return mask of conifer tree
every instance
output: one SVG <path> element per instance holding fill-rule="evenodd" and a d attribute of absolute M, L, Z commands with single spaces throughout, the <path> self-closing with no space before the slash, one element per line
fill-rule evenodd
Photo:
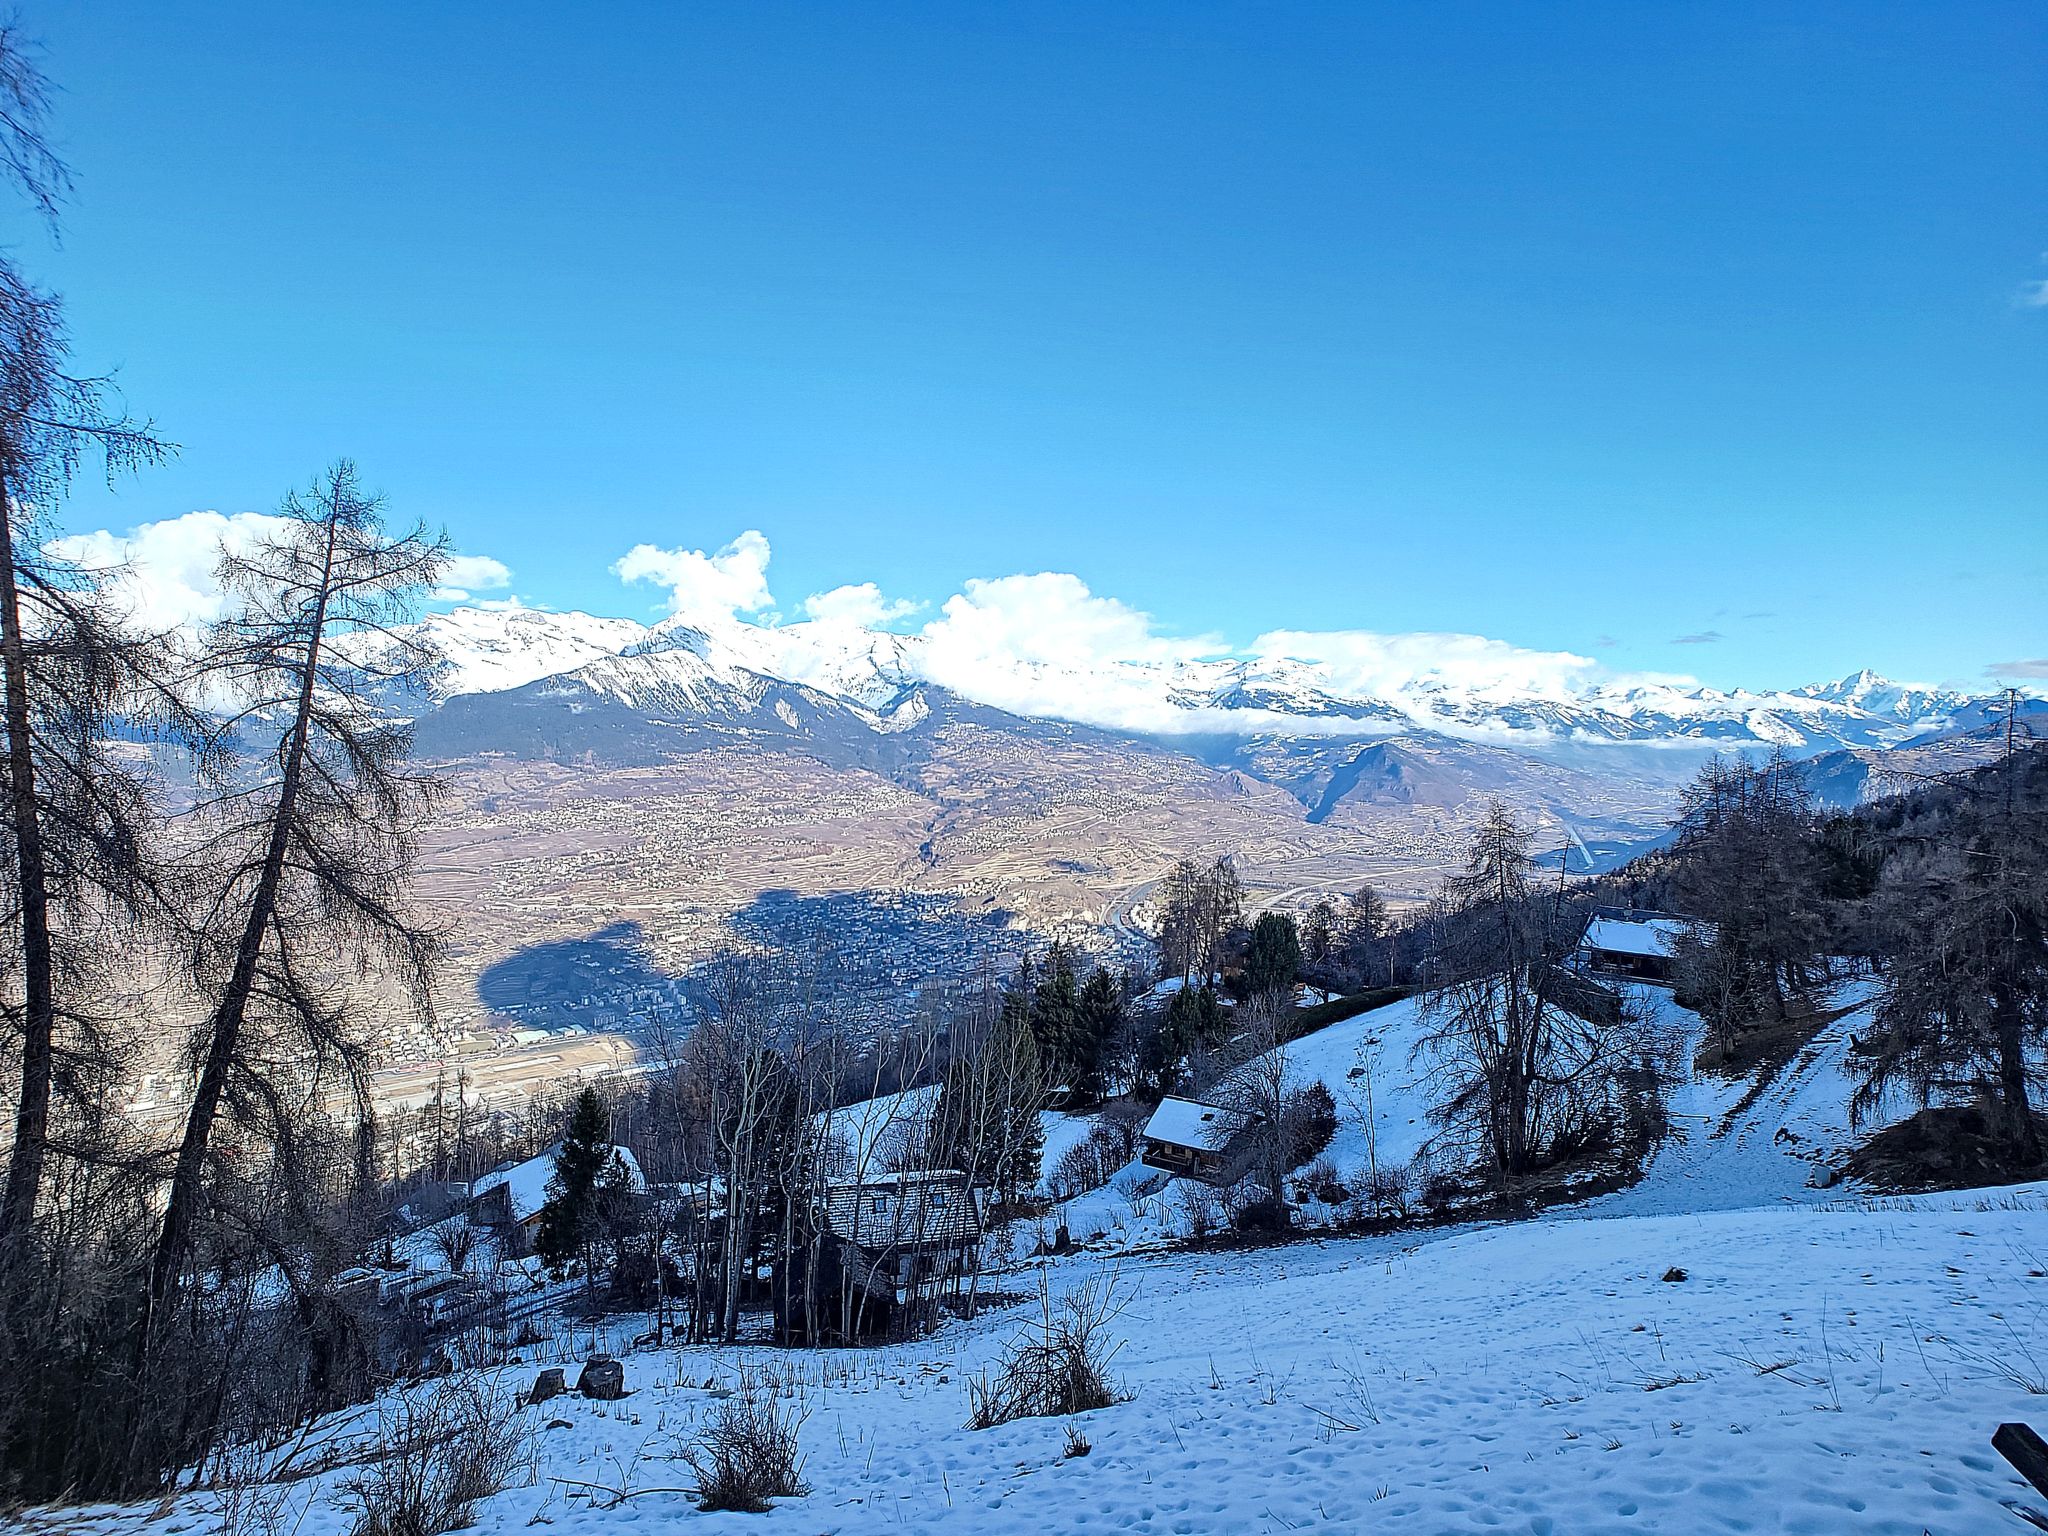
<path fill-rule="evenodd" d="M 597 1234 L 597 1196 L 599 1184 L 612 1157 L 607 1116 L 594 1090 L 587 1088 L 579 1095 L 565 1137 L 556 1151 L 535 1242 L 535 1251 L 557 1275 L 579 1258 L 587 1262 L 592 1242 Z"/>
<path fill-rule="evenodd" d="M 1301 959 L 1301 945 L 1294 920 L 1287 913 L 1265 912 L 1254 923 L 1244 962 L 1244 976 L 1248 994 L 1255 997 L 1281 994 L 1291 987 L 1297 976 Z"/>

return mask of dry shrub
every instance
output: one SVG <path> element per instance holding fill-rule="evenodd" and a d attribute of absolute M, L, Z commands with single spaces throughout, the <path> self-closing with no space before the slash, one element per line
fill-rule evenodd
<path fill-rule="evenodd" d="M 799 1431 L 809 1411 L 800 1401 L 785 1409 L 771 1390 L 744 1371 L 733 1394 L 717 1404 L 699 1437 L 683 1454 L 696 1476 L 700 1508 L 706 1511 L 767 1512 L 773 1498 L 801 1497 L 811 1490 L 803 1478 Z"/>
<path fill-rule="evenodd" d="M 1117 1126 L 1098 1123 L 1090 1128 L 1086 1136 L 1066 1149 L 1057 1160 L 1048 1183 L 1057 1198 L 1070 1199 L 1102 1187 L 1132 1158 L 1127 1139 Z"/>
<path fill-rule="evenodd" d="M 1115 1275 L 1090 1280 L 1054 1303 L 1046 1278 L 1040 1278 L 1040 1318 L 1009 1341 L 994 1369 L 968 1380 L 971 1412 L 968 1428 L 982 1429 L 1023 1418 L 1065 1416 L 1108 1406 L 1119 1399 L 1108 1378 L 1109 1366 L 1123 1341 L 1109 1339 L 1107 1329 L 1123 1311 Z"/>
<path fill-rule="evenodd" d="M 513 1395 L 499 1391 L 496 1381 L 466 1374 L 404 1389 L 379 1406 L 380 1459 L 342 1485 L 356 1509 L 350 1536 L 438 1536 L 473 1524 L 476 1505 L 506 1489 L 531 1458 L 529 1435 Z"/>

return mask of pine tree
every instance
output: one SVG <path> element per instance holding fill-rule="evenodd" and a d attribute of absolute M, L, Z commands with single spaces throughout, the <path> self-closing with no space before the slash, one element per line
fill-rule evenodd
<path fill-rule="evenodd" d="M 1295 981 L 1301 961 L 1301 947 L 1295 923 L 1289 914 L 1269 911 L 1260 915 L 1253 926 L 1244 964 L 1244 975 L 1248 994 L 1254 997 L 1283 994 Z"/>
<path fill-rule="evenodd" d="M 1031 995 L 1030 1018 L 1048 1083 L 1080 1092 L 1069 1076 L 1074 1064 L 1074 1041 L 1079 1003 L 1074 950 L 1064 943 L 1054 943 L 1047 952 L 1042 977 Z"/>
<path fill-rule="evenodd" d="M 1213 988 L 1182 987 L 1171 996 L 1158 1030 L 1152 1040 L 1147 1067 L 1157 1093 L 1164 1095 L 1175 1093 L 1185 1086 L 1191 1058 L 1214 1048 L 1221 1040 L 1225 1024 L 1222 1008 Z"/>
<path fill-rule="evenodd" d="M 1107 1069 L 1114 1041 L 1124 1024 L 1123 992 L 1116 976 L 1107 968 L 1097 967 L 1079 993 L 1066 1050 L 1066 1079 L 1079 1098 L 1091 1102 L 1101 1099 L 1107 1091 Z"/>
<path fill-rule="evenodd" d="M 577 1100 L 566 1135 L 555 1152 L 546 1201 L 541 1210 L 535 1250 L 554 1274 L 562 1274 L 577 1258 L 585 1258 L 597 1232 L 596 1196 L 599 1182 L 612 1155 L 606 1113 L 594 1090 L 585 1088 Z"/>

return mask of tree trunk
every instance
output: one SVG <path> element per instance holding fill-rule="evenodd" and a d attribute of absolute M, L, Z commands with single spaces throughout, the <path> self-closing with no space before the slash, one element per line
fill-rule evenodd
<path fill-rule="evenodd" d="M 1994 1004 L 1999 1062 L 2000 1107 L 2003 1137 L 2021 1162 L 2029 1165 L 2042 1159 L 2042 1144 L 2027 1093 L 2021 1009 L 2010 985 L 1997 986 Z"/>
<path fill-rule="evenodd" d="M 45 1164 L 54 1058 L 54 1000 L 46 865 L 35 783 L 25 645 L 16 575 L 12 507 L 5 460 L 0 458 L 0 662 L 5 668 L 4 723 L 10 784 L 7 811 L 17 859 L 24 994 L 21 1078 L 14 1138 L 4 1195 L 0 1195 L 0 1244 L 26 1230 L 33 1217 Z"/>

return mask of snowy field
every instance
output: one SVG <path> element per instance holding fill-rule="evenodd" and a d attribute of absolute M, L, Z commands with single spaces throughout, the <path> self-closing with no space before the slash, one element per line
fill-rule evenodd
<path fill-rule="evenodd" d="M 614 1405 L 563 1399 L 530 1410 L 540 1448 L 533 1479 L 484 1506 L 481 1531 L 696 1528 L 775 1531 L 1206 1532 L 1333 1530 L 1983 1533 L 2025 1528 L 1999 1504 L 2026 1492 L 1987 1446 L 1992 1427 L 2045 1406 L 2020 1383 L 2048 1366 L 2048 1191 L 2033 1186 L 1999 1192 L 1672 1216 L 1529 1222 L 1429 1236 L 1323 1241 L 1264 1251 L 1077 1259 L 1051 1269 L 1056 1288 L 1112 1273 L 1125 1300 L 1115 1372 L 1129 1400 L 1076 1419 L 1093 1452 L 1063 1457 L 1065 1421 L 1035 1420 L 970 1432 L 965 1377 L 989 1360 L 1029 1308 L 988 1315 L 907 1347 L 859 1352 L 667 1350 L 628 1357 L 629 1398 Z M 803 1434 L 813 1492 L 760 1517 L 698 1514 L 683 1494 L 651 1492 L 615 1507 L 552 1479 L 655 1490 L 689 1482 L 674 1452 L 712 1401 L 704 1382 L 729 1383 L 741 1365 L 779 1375 L 809 1412 Z M 203 1492 L 159 1510 L 81 1512 L 29 1521 L 36 1529 L 202 1532 L 219 1523 Z M 286 1528 L 317 1536 L 347 1528 L 329 1478 L 295 1485 Z"/>
<path fill-rule="evenodd" d="M 2048 1420 L 2048 1206 L 2048 1185 L 1878 1201 L 1811 1184 L 1818 1159 L 1847 1140 L 1843 1054 L 1863 1015 L 1851 1012 L 1764 1088 L 1709 1079 L 1681 1085 L 1673 1105 L 1677 1131 L 1638 1186 L 1537 1220 L 1240 1250 L 1174 1249 L 1169 1199 L 1131 1200 L 1138 1169 L 1064 1207 L 1083 1253 L 1027 1264 L 993 1282 L 1012 1292 L 1112 1282 L 1122 1303 L 1113 1372 L 1125 1400 L 1082 1417 L 968 1430 L 968 1384 L 1037 1309 L 1013 1304 L 909 1345 L 874 1350 L 666 1349 L 626 1357 L 629 1398 L 611 1405 L 566 1398 L 525 1410 L 537 1446 L 529 1473 L 481 1509 L 481 1532 L 666 1530 L 1234 1533 L 1290 1530 L 1578 1533 L 1626 1532 L 1993 1533 L 2028 1529 L 2002 1502 L 2039 1503 L 1988 1446 L 2002 1419 Z M 809 1494 L 762 1516 L 699 1514 L 678 1452 L 742 1369 L 774 1383 L 803 1420 Z M 1290 1047 L 1290 1072 L 1331 1085 L 1345 1122 L 1332 1153 L 1347 1176 L 1366 1154 L 1362 1063 L 1371 1067 L 1372 1143 L 1383 1162 L 1409 1157 L 1428 1131 L 1408 1053 L 1417 1026 L 1412 1004 L 1394 1004 Z M 202 1490 L 162 1507 L 30 1514 L 28 1528 L 197 1535 L 220 1529 L 219 1496 Z M 289 1485 L 272 1536 L 345 1536 L 344 1470 Z M 1085 1133 L 1083 1120 L 1049 1116 L 1048 1158 Z M 540 1356 L 499 1378 L 508 1395 L 528 1385 Z M 341 1441 L 373 1422 L 364 1412 L 328 1428 Z M 1092 1449 L 1066 1455 L 1069 1424 Z M 640 1331 L 625 1318 L 599 1344 Z"/>

